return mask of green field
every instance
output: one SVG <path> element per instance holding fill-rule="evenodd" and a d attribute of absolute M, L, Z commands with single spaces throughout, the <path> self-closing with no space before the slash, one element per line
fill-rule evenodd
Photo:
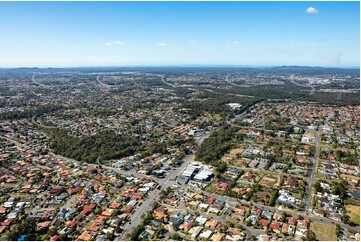
<path fill-rule="evenodd" d="M 336 229 L 334 225 L 332 226 L 321 223 L 316 222 L 312 222 L 310 228 L 316 235 L 317 239 L 320 241 L 335 241 L 337 240 L 336 233 Z"/>
<path fill-rule="evenodd" d="M 345 208 L 347 212 L 348 213 L 346 214 L 350 216 L 350 220 L 354 223 L 358 225 L 360 225 L 360 208 L 359 206 L 351 205 L 346 205 Z"/>

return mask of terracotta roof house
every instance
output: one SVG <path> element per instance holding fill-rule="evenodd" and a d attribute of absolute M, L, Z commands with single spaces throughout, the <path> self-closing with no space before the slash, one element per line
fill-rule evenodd
<path fill-rule="evenodd" d="M 269 226 L 269 228 L 273 230 L 274 232 L 279 233 L 280 233 L 280 228 L 281 230 L 282 223 L 273 221 Z"/>
<path fill-rule="evenodd" d="M 214 184 L 213 186 L 221 190 L 225 191 L 229 186 L 229 184 L 225 183 L 216 183 L 218 184 Z"/>
<path fill-rule="evenodd" d="M 217 226 L 218 222 L 217 220 L 213 219 L 208 221 L 205 223 L 206 228 L 207 227 L 210 227 L 215 228 Z"/>
<path fill-rule="evenodd" d="M 288 217 L 285 219 L 289 222 L 287 223 L 291 225 L 296 225 L 297 221 L 297 219 L 293 217 Z"/>
<path fill-rule="evenodd" d="M 93 224 L 87 227 L 86 229 L 89 231 L 97 232 L 99 228 L 97 223 L 93 223 Z"/>
<path fill-rule="evenodd" d="M 268 226 L 270 222 L 269 221 L 264 219 L 261 219 L 257 222 L 262 225 L 264 229 L 268 227 L 266 226 Z"/>
<path fill-rule="evenodd" d="M 132 206 L 128 206 L 127 208 L 122 209 L 122 212 L 125 213 L 131 213 L 133 209 L 133 207 Z"/>
<path fill-rule="evenodd" d="M 224 234 L 222 233 L 216 233 L 218 234 L 214 234 L 211 238 L 212 241 L 222 241 L 222 240 L 224 236 Z"/>
<path fill-rule="evenodd" d="M 193 224 L 191 223 L 193 222 L 191 222 L 187 223 L 181 224 L 179 228 L 184 230 L 187 231 L 191 228 Z"/>
<path fill-rule="evenodd" d="M 41 228 L 42 229 L 49 227 L 49 226 L 51 222 L 52 221 L 47 221 L 43 222 L 37 223 L 37 227 Z"/>
<path fill-rule="evenodd" d="M 304 228 L 308 228 L 309 224 L 309 221 L 307 220 L 298 220 L 298 225 Z"/>
<path fill-rule="evenodd" d="M 76 221 L 67 221 L 66 223 L 66 227 L 71 228 L 75 227 L 77 223 Z"/>
<path fill-rule="evenodd" d="M 210 204 L 212 204 L 216 199 L 212 197 L 206 197 L 203 199 L 205 203 Z"/>

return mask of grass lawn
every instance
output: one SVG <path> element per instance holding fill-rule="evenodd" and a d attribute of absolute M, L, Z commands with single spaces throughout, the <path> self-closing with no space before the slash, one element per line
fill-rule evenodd
<path fill-rule="evenodd" d="M 324 177 L 322 174 L 317 172 L 315 175 L 315 178 L 318 179 L 323 179 Z"/>
<path fill-rule="evenodd" d="M 359 206 L 351 205 L 346 205 L 345 208 L 347 212 L 347 216 L 348 215 L 350 216 L 350 220 L 355 223 L 355 224 L 360 225 L 360 208 Z"/>
<path fill-rule="evenodd" d="M 217 191 L 217 188 L 213 185 L 217 183 L 212 183 L 210 184 L 204 189 L 206 192 L 213 193 Z"/>
<path fill-rule="evenodd" d="M 232 216 L 228 216 L 227 215 L 226 220 L 232 223 L 235 223 L 236 224 L 240 222 L 236 219 L 231 217 Z"/>
<path fill-rule="evenodd" d="M 244 149 L 238 148 L 234 148 L 236 149 L 232 149 L 228 152 L 232 155 L 242 154 L 244 151 Z"/>
<path fill-rule="evenodd" d="M 41 240 L 39 241 L 44 241 L 48 235 L 49 234 L 44 234 L 37 237 L 37 239 Z"/>
<path fill-rule="evenodd" d="M 213 115 L 213 118 L 217 121 L 218 121 L 222 120 L 222 118 L 220 114 L 217 114 Z"/>
<path fill-rule="evenodd" d="M 291 195 L 297 199 L 302 199 L 303 195 L 302 193 L 294 193 Z"/>
<path fill-rule="evenodd" d="M 321 223 L 316 222 L 312 222 L 310 228 L 316 235 L 317 239 L 320 241 L 335 241 L 337 240 L 336 236 L 336 232 L 335 225 L 332 226 Z"/>

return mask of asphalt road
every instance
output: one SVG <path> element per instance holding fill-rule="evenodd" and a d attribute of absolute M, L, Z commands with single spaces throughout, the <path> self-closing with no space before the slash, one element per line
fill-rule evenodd
<path fill-rule="evenodd" d="M 46 85 L 45 85 L 36 81 L 35 78 L 35 76 L 38 74 L 34 74 L 32 77 L 32 82 L 33 82 L 38 85 L 44 87 L 48 86 Z"/>
<path fill-rule="evenodd" d="M 290 80 L 292 83 L 298 86 L 309 88 L 311 88 L 310 95 L 314 94 L 315 90 L 314 86 L 311 85 L 301 84 L 295 81 L 294 80 L 294 75 L 291 75 Z"/>
<path fill-rule="evenodd" d="M 174 88 L 178 86 L 175 85 L 165 81 L 164 78 L 165 74 L 161 76 L 161 81 L 166 85 L 170 86 Z"/>
<path fill-rule="evenodd" d="M 245 87 L 252 87 L 249 85 L 242 85 L 236 84 L 230 81 L 229 78 L 230 74 L 229 73 L 226 77 L 225 81 L 231 85 L 244 88 Z"/>
<path fill-rule="evenodd" d="M 123 234 L 122 239 L 126 239 L 126 234 L 133 228 L 137 227 L 141 223 L 142 219 L 142 215 L 146 213 L 148 210 L 153 208 L 153 206 L 159 199 L 161 191 L 167 188 L 167 187 L 171 187 L 174 182 L 176 178 L 193 160 L 194 152 L 191 153 L 183 158 L 183 162 L 180 167 L 170 170 L 166 178 L 157 180 L 159 185 L 160 185 L 160 189 L 156 189 L 150 192 L 147 197 L 131 216 L 130 222 L 126 223 L 123 227 L 124 231 Z M 207 138 L 209 137 L 209 134 L 204 134 L 204 135 L 196 137 L 196 143 L 199 145 Z M 112 168 L 103 166 L 103 167 L 114 170 L 119 170 Z M 138 175 L 140 174 L 135 173 Z"/>
<path fill-rule="evenodd" d="M 195 192 L 205 194 L 205 195 L 215 197 L 213 198 L 224 200 L 228 205 L 233 207 L 239 204 L 252 205 L 257 208 L 264 210 L 266 209 L 270 211 L 277 212 L 275 211 L 281 212 L 285 212 L 292 215 L 292 216 L 296 217 L 300 215 L 304 217 L 305 219 L 309 219 L 310 221 L 314 221 L 330 225 L 340 224 L 341 228 L 347 229 L 351 229 L 355 230 L 360 231 L 360 227 L 353 227 L 349 225 L 345 224 L 341 222 L 337 222 L 330 219 L 325 218 L 312 215 L 307 215 L 306 213 L 292 210 L 288 209 L 272 207 L 251 202 L 241 199 L 220 195 L 215 193 L 211 193 L 207 192 L 195 187 L 190 187 L 186 185 L 182 185 L 183 189 L 191 188 L 192 192 Z"/>
<path fill-rule="evenodd" d="M 311 159 L 312 165 L 308 179 L 305 180 L 308 182 L 308 186 L 306 192 L 305 207 L 305 211 L 310 214 L 312 211 L 311 212 L 312 204 L 312 189 L 314 185 L 314 178 L 317 167 L 321 140 L 320 137 L 320 130 L 319 132 L 320 127 L 319 127 L 316 138 L 315 151 L 314 157 Z"/>

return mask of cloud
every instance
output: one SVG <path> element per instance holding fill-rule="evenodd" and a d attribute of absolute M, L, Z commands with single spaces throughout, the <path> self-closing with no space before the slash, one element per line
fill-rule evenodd
<path fill-rule="evenodd" d="M 76 44 L 75 47 L 78 48 L 83 48 L 85 46 L 78 44 Z"/>
<path fill-rule="evenodd" d="M 162 47 L 168 46 L 168 43 L 164 42 L 160 42 L 162 43 L 158 43 L 157 46 Z"/>
<path fill-rule="evenodd" d="M 189 41 L 190 43 L 194 43 L 196 41 L 194 39 L 190 39 Z"/>
<path fill-rule="evenodd" d="M 124 45 L 126 43 L 119 41 L 114 41 L 114 45 Z"/>
<path fill-rule="evenodd" d="M 315 14 L 319 12 L 316 8 L 312 7 L 310 7 L 306 9 L 306 13 L 311 14 Z"/>
<path fill-rule="evenodd" d="M 121 41 L 111 41 L 113 42 L 108 42 L 104 44 L 107 46 L 116 46 L 114 45 L 119 46 L 126 44 L 125 43 Z"/>
<path fill-rule="evenodd" d="M 235 45 L 236 45 L 240 44 L 240 41 L 237 40 L 232 43 Z"/>

